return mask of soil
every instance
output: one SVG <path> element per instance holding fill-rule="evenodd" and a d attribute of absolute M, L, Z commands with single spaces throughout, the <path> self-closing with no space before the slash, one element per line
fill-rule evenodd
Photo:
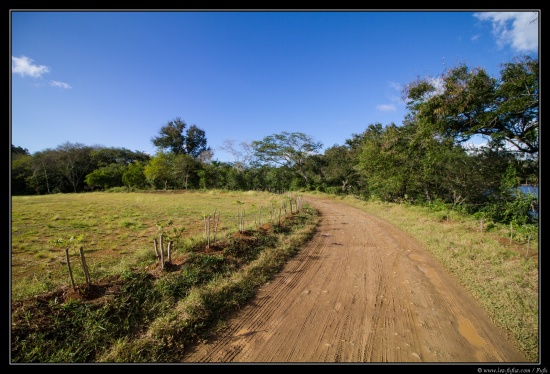
<path fill-rule="evenodd" d="M 372 362 L 405 363 L 415 362 L 434 363 L 516 363 L 527 362 L 525 357 L 493 322 L 475 299 L 412 237 L 383 220 L 358 209 L 336 202 L 306 196 L 303 200 L 318 209 L 323 216 L 315 236 L 283 269 L 272 281 L 261 288 L 253 300 L 227 321 L 226 327 L 199 344 L 189 347 L 183 358 L 184 362 L 314 363 L 361 363 Z"/>

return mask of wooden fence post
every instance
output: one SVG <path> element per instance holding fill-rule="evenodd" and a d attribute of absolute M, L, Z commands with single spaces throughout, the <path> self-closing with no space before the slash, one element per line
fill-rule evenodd
<path fill-rule="evenodd" d="M 73 276 L 71 267 L 70 263 L 69 254 L 69 248 L 66 248 L 65 253 L 66 251 L 66 257 L 68 268 L 68 269 L 70 276 L 71 284 L 74 290 L 76 290 L 76 289 Z"/>
<path fill-rule="evenodd" d="M 154 247 L 157 259 L 158 261 L 160 258 L 160 254 L 158 248 L 158 243 L 156 237 L 154 240 Z"/>
<path fill-rule="evenodd" d="M 164 256 L 164 249 L 163 236 L 161 233 L 160 238 L 160 253 L 161 269 L 164 269 L 165 265 Z"/>

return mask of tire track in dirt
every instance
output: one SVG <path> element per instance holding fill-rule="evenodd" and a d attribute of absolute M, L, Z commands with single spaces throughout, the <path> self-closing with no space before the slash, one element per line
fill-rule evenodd
<path fill-rule="evenodd" d="M 238 354 L 246 359 L 249 354 L 246 347 L 253 344 L 261 344 L 271 338 L 271 331 L 277 331 L 285 319 L 281 317 L 287 314 L 287 310 L 292 306 L 284 303 L 285 299 L 284 294 L 290 289 L 295 289 L 301 274 L 308 271 L 311 265 L 318 260 L 327 242 L 322 235 L 312 239 L 308 245 L 301 251 L 300 258 L 290 262 L 286 266 L 285 271 L 275 276 L 274 280 L 266 285 L 270 287 L 269 292 L 265 292 L 261 289 L 250 305 L 242 309 L 241 316 L 232 328 L 236 336 L 222 336 L 219 341 L 212 345 L 210 354 L 206 357 L 197 360 L 197 362 L 211 361 L 220 362 L 231 362 Z M 300 295 L 297 295 L 296 302 L 300 301 Z M 303 326 L 308 326 L 306 320 Z M 318 276 L 314 272 L 311 276 Z"/>
<path fill-rule="evenodd" d="M 307 197 L 303 200 L 318 209 L 322 216 L 317 232 L 312 239 L 282 270 L 271 282 L 263 286 L 251 302 L 245 306 L 227 322 L 227 328 L 207 342 L 190 347 L 183 357 L 184 362 L 525 362 L 523 355 L 509 342 L 472 297 L 411 237 L 385 221 L 353 207 L 320 198 Z"/>

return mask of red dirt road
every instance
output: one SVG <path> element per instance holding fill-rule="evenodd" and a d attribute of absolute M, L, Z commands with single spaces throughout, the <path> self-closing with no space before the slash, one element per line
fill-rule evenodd
<path fill-rule="evenodd" d="M 495 325 L 473 297 L 448 274 L 412 237 L 384 221 L 360 210 L 337 202 L 308 197 L 303 200 L 317 208 L 323 216 L 315 237 L 284 268 L 272 281 L 261 289 L 253 300 L 228 321 L 227 328 L 209 341 L 190 347 L 184 358 L 184 362 L 316 363 L 329 362 L 353 363 L 382 362 L 514 363 L 526 362 L 526 358 L 505 337 L 504 333 Z"/>

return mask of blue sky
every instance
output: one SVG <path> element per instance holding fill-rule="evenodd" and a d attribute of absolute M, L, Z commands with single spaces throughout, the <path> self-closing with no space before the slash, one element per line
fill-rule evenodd
<path fill-rule="evenodd" d="M 371 123 L 401 124 L 407 111 L 401 97 L 401 87 L 419 78 L 441 75 L 445 70 L 463 63 L 470 67 L 481 67 L 498 78 L 501 64 L 523 55 L 538 57 L 540 27 L 531 9 L 519 12 L 433 11 L 260 11 L 255 12 L 215 11 L 34 11 L 11 10 L 11 144 L 27 149 L 31 153 L 57 147 L 67 142 L 129 149 L 154 155 L 156 151 L 151 140 L 167 122 L 179 117 L 189 126 L 194 124 L 205 131 L 208 144 L 214 152 L 213 160 L 235 161 L 222 147 L 230 141 L 236 146 L 282 132 L 302 132 L 322 143 L 325 149 L 336 144 L 341 145 L 354 134 L 363 132 Z"/>

